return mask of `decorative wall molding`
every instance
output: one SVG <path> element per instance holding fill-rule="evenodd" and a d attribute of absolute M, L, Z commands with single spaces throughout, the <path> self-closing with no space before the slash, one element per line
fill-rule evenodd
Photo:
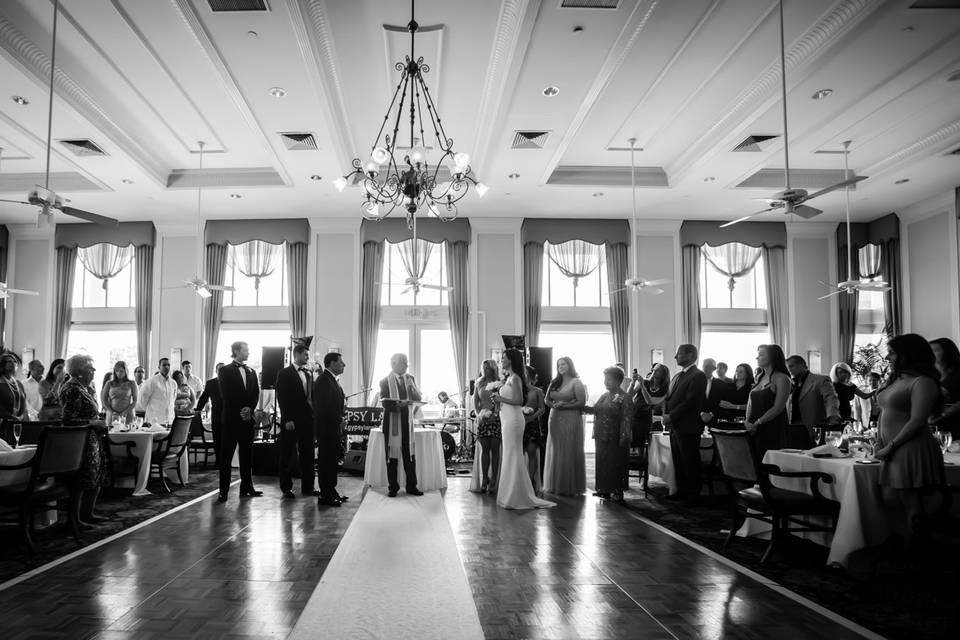
<path fill-rule="evenodd" d="M 13 240 L 25 239 L 48 239 L 53 240 L 54 236 L 55 226 L 53 225 L 39 227 L 35 224 L 6 224 L 8 230 Z"/>
<path fill-rule="evenodd" d="M 502 0 L 478 108 L 478 121 L 474 141 L 473 155 L 478 176 L 484 176 L 491 167 L 490 160 L 495 138 L 501 131 L 500 125 L 508 108 L 518 80 L 541 5 L 541 0 Z"/>
<path fill-rule="evenodd" d="M 519 234 L 523 223 L 523 218 L 470 218 L 469 220 L 473 236 L 479 234 Z"/>
<path fill-rule="evenodd" d="M 953 190 L 942 192 L 904 208 L 896 212 L 901 221 L 901 227 L 905 226 L 926 218 L 946 212 L 953 214 L 955 207 L 955 194 Z"/>
<path fill-rule="evenodd" d="M 954 120 L 905 147 L 901 148 L 894 153 L 866 168 L 865 173 L 874 176 L 891 171 L 908 163 L 922 154 L 928 155 L 940 153 L 954 146 L 960 136 L 960 120 Z"/>
<path fill-rule="evenodd" d="M 590 186 L 631 187 L 631 168 L 627 166 L 592 166 L 558 165 L 548 178 L 547 184 L 558 185 Z M 663 168 L 655 166 L 645 167 L 638 167 L 634 169 L 636 188 L 666 188 L 670 186 L 667 175 Z"/>
<path fill-rule="evenodd" d="M 335 218 L 313 217 L 307 218 L 312 234 L 326 234 L 341 233 L 359 234 L 362 218 L 359 214 L 354 217 L 339 217 Z"/>
<path fill-rule="evenodd" d="M 161 165 L 148 150 L 126 133 L 82 87 L 58 67 L 54 74 L 54 86 L 56 94 L 81 118 L 89 122 L 119 149 L 139 165 L 146 175 L 160 185 L 165 183 L 166 168 Z M 39 85 L 47 93 L 51 64 L 49 56 L 19 31 L 13 23 L 0 14 L 0 53 Z"/>
<path fill-rule="evenodd" d="M 787 233 L 788 239 L 795 238 L 809 238 L 834 237 L 837 227 L 839 223 L 833 222 L 786 222 L 785 225 Z"/>
<path fill-rule="evenodd" d="M 683 220 L 661 219 L 651 219 L 649 220 L 637 220 L 635 225 L 634 232 L 636 236 L 657 236 L 661 235 L 668 236 L 678 236 L 679 230 L 682 225 Z"/>

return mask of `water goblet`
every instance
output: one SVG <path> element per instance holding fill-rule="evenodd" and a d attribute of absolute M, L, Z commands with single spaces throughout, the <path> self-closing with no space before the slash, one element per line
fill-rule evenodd
<path fill-rule="evenodd" d="M 841 431 L 831 430 L 833 431 L 827 431 L 826 436 L 826 443 L 838 448 L 842 442 L 843 436 L 843 432 Z"/>
<path fill-rule="evenodd" d="M 946 455 L 947 451 L 952 443 L 952 432 L 945 430 L 938 430 L 935 434 L 943 454 Z"/>
<path fill-rule="evenodd" d="M 13 426 L 13 433 L 15 440 L 15 448 L 19 447 L 19 441 L 21 437 L 22 433 L 22 423 L 16 422 Z"/>

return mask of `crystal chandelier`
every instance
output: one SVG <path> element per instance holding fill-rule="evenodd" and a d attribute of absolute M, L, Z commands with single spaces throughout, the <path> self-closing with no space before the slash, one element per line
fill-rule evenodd
<path fill-rule="evenodd" d="M 473 186 L 480 198 L 489 188 L 471 175 L 469 154 L 454 151 L 452 138 L 447 137 L 432 97 L 422 75 L 430 71 L 422 56 L 416 59 L 414 43 L 418 24 L 414 18 L 415 0 L 411 0 L 411 20 L 407 26 L 411 36 L 410 55 L 394 66 L 402 74 L 371 150 L 370 156 L 365 162 L 356 157 L 352 162 L 353 170 L 333 183 L 341 193 L 350 180 L 363 186 L 362 214 L 365 218 L 378 221 L 387 217 L 399 206 L 405 210 L 409 226 L 418 209 L 424 207 L 441 221 L 451 221 L 458 216 L 457 204 Z M 401 149 L 402 158 L 397 158 L 397 144 L 404 110 L 409 113 L 410 150 Z M 423 112 L 428 113 L 428 124 L 432 126 L 437 148 L 430 150 L 420 144 L 425 141 Z M 393 134 L 384 131 L 393 120 Z M 441 155 L 431 164 L 430 153 Z"/>

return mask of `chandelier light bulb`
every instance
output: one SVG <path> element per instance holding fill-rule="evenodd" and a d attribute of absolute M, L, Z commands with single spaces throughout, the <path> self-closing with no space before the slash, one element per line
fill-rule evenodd
<path fill-rule="evenodd" d="M 366 214 L 372 217 L 379 217 L 379 206 L 375 201 L 371 201 L 366 204 L 364 209 Z"/>
<path fill-rule="evenodd" d="M 371 156 L 372 161 L 380 165 L 384 164 L 388 162 L 390 158 L 390 154 L 385 148 L 381 147 L 377 147 L 372 151 Z"/>
<path fill-rule="evenodd" d="M 372 173 L 374 174 L 378 173 L 379 169 L 379 163 L 371 160 L 365 164 L 364 169 L 368 174 Z"/>
<path fill-rule="evenodd" d="M 469 154 L 461 152 L 454 155 L 454 162 L 457 167 L 463 169 L 469 165 L 471 158 Z"/>
<path fill-rule="evenodd" d="M 483 183 L 476 183 L 476 190 L 479 198 L 483 198 L 485 194 L 489 191 L 489 187 Z"/>
<path fill-rule="evenodd" d="M 347 185 L 347 180 L 342 177 L 336 179 L 333 183 L 338 192 L 343 192 L 343 191 Z"/>
<path fill-rule="evenodd" d="M 421 146 L 417 146 L 412 149 L 410 155 L 411 161 L 415 164 L 419 164 L 424 162 L 426 158 L 426 152 L 425 148 Z"/>

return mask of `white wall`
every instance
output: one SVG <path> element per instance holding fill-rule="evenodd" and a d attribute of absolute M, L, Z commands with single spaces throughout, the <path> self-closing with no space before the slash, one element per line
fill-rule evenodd
<path fill-rule="evenodd" d="M 154 256 L 155 265 L 154 276 L 154 315 L 150 361 L 144 366 L 150 372 L 160 357 L 169 357 L 172 348 L 182 348 L 182 359 L 198 363 L 202 362 L 201 345 L 201 336 L 199 328 L 200 298 L 190 289 L 184 286 L 184 280 L 192 279 L 200 273 L 199 246 L 195 235 L 183 235 L 185 231 L 172 229 L 168 233 L 161 227 L 158 231 L 158 246 Z"/>
<path fill-rule="evenodd" d="M 478 371 L 481 358 L 489 358 L 491 347 L 502 347 L 501 334 L 522 334 L 522 259 L 520 251 L 520 219 L 499 219 L 495 220 L 471 220 L 473 239 L 471 246 L 472 262 L 476 266 L 473 279 L 475 295 L 471 295 L 471 319 L 476 321 L 472 332 L 475 337 L 470 351 L 472 358 L 467 373 Z"/>
<path fill-rule="evenodd" d="M 835 223 L 816 223 L 804 222 L 787 224 L 788 242 L 787 262 L 788 292 L 782 292 L 788 295 L 788 337 L 786 345 L 782 345 L 787 355 L 795 353 L 807 357 L 809 351 L 819 351 L 821 355 L 821 373 L 826 373 L 835 361 L 838 353 L 838 308 L 836 296 L 823 300 L 817 299 L 831 291 L 820 282 L 835 283 L 837 279 Z"/>
<path fill-rule="evenodd" d="M 18 225 L 10 227 L 10 251 L 8 258 L 8 285 L 15 288 L 41 292 L 39 296 L 13 295 L 7 301 L 7 345 L 20 353 L 29 347 L 35 350 L 35 357 L 47 363 L 52 357 L 50 351 L 52 330 L 53 254 L 53 235 L 49 229 L 37 230 L 31 225 Z"/>
<path fill-rule="evenodd" d="M 316 283 L 316 287 L 308 285 L 308 290 L 315 291 L 314 304 L 314 320 L 313 326 L 314 339 L 310 349 L 315 352 L 325 353 L 332 347 L 339 348 L 347 365 L 347 370 L 341 380 L 346 395 L 359 390 L 360 379 L 359 344 L 359 293 L 360 289 L 362 250 L 359 240 L 359 219 L 339 219 L 335 220 L 311 220 L 313 238 L 316 251 L 315 277 L 307 281 Z"/>
<path fill-rule="evenodd" d="M 666 364 L 671 364 L 674 351 L 679 342 L 680 329 L 679 298 L 678 294 L 681 278 L 679 267 L 679 221 L 638 221 L 636 229 L 637 273 L 632 275 L 649 279 L 669 278 L 671 283 L 663 287 L 664 293 L 658 296 L 631 292 L 631 325 L 630 329 L 631 347 L 631 362 L 627 363 L 629 370 L 635 367 L 645 373 L 651 367 L 651 350 L 662 348 Z"/>

